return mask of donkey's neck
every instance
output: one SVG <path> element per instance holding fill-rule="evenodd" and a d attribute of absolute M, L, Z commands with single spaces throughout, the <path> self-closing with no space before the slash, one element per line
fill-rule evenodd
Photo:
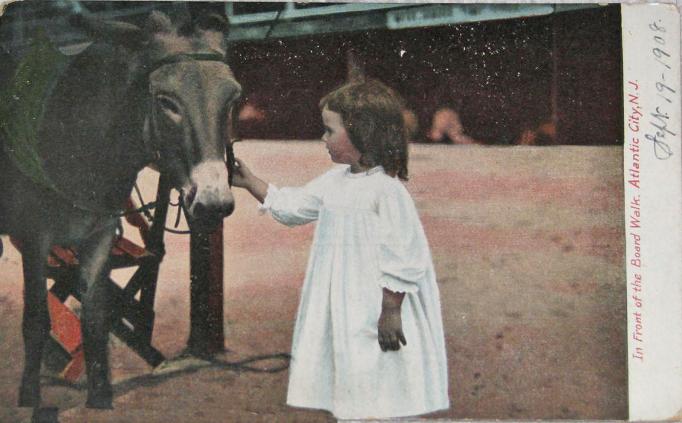
<path fill-rule="evenodd" d="M 98 207 L 115 208 L 121 207 L 131 190 L 138 172 L 147 162 L 142 140 L 143 118 L 143 97 L 145 93 L 138 90 L 129 74 L 129 68 L 125 61 L 115 56 L 116 50 L 106 46 L 96 45 L 73 61 L 47 101 L 40 133 L 40 148 L 48 175 L 61 190 L 78 202 Z"/>

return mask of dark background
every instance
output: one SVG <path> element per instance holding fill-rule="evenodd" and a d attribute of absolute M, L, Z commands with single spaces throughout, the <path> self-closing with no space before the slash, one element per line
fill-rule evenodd
<path fill-rule="evenodd" d="M 467 134 L 490 144 L 511 144 L 524 129 L 531 129 L 552 117 L 552 97 L 556 103 L 557 143 L 591 145 L 622 143 L 622 54 L 619 4 L 605 7 L 553 14 L 548 16 L 404 30 L 377 30 L 297 38 L 235 43 L 231 51 L 231 65 L 244 89 L 244 100 L 256 104 L 266 112 L 266 120 L 255 125 L 241 124 L 240 136 L 245 138 L 308 139 L 318 138 L 322 131 L 317 104 L 322 96 L 345 81 L 347 69 L 346 51 L 352 49 L 365 64 L 366 75 L 381 80 L 399 91 L 418 117 L 420 126 L 419 140 L 424 140 L 434 112 L 438 107 L 451 107 L 459 111 Z"/>
<path fill-rule="evenodd" d="M 277 38 L 277 30 L 266 40 L 239 40 L 231 42 L 230 63 L 244 89 L 243 104 L 250 104 L 263 110 L 264 120 L 241 122 L 238 129 L 240 138 L 287 139 L 318 139 L 322 130 L 317 104 L 321 97 L 345 81 L 348 73 L 348 52 L 352 51 L 368 76 L 379 79 L 400 92 L 420 122 L 415 141 L 425 141 L 434 112 L 443 106 L 459 111 L 466 134 L 486 144 L 514 144 L 524 130 L 535 129 L 544 122 L 554 121 L 558 134 L 552 143 L 587 145 L 622 145 L 622 59 L 620 5 L 612 5 L 559 12 L 544 16 L 399 30 L 381 29 L 354 31 L 369 14 L 351 14 L 339 32 Z M 55 2 L 27 1 L 14 3 L 0 20 L 0 49 L 11 50 L 17 41 L 16 28 L 47 25 L 61 18 L 64 22 L 57 32 L 64 42 L 83 40 L 65 21 L 66 11 Z M 110 17 L 142 24 L 149 10 L 156 8 L 172 13 L 182 13 L 181 3 L 135 2 L 81 2 L 92 13 L 107 9 Z M 235 13 L 282 10 L 283 3 L 234 3 Z M 191 3 L 191 7 L 208 7 L 225 12 L 224 2 Z M 305 33 L 306 22 L 275 22 L 273 26 L 292 25 Z M 6 55 L 0 61 L 7 65 L 11 58 Z M 11 55 L 20 56 L 19 51 L 10 51 Z"/>

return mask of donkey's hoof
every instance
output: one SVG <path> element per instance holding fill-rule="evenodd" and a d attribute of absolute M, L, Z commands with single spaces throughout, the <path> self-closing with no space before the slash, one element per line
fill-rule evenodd
<path fill-rule="evenodd" d="M 30 385 L 22 383 L 19 391 L 18 406 L 21 407 L 27 407 L 32 408 L 40 406 L 40 389 Z"/>
<path fill-rule="evenodd" d="M 60 410 L 56 407 L 48 407 L 44 408 L 35 408 L 32 416 L 31 423 L 59 423 L 58 414 Z"/>
<path fill-rule="evenodd" d="M 89 394 L 86 403 L 86 407 L 93 409 L 113 409 L 112 401 L 113 397 L 112 393 L 110 389 L 103 389 L 102 391 L 97 393 Z"/>
<path fill-rule="evenodd" d="M 107 399 L 108 398 L 89 398 L 86 402 L 86 408 L 95 409 L 113 410 L 112 400 L 111 398 Z"/>

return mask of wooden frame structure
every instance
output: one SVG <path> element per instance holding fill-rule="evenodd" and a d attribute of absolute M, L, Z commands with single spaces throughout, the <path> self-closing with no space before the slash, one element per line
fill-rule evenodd
<path fill-rule="evenodd" d="M 165 360 L 164 355 L 151 344 L 155 318 L 154 305 L 160 265 L 165 253 L 164 236 L 171 187 L 169 182 L 161 175 L 159 183 L 153 224 L 149 228 L 143 219 L 128 219 L 139 229 L 144 241 L 144 248 L 123 237 L 119 238 L 112 249 L 110 259 L 110 269 L 137 267 L 136 272 L 122 288 L 109 277 L 108 287 L 112 301 L 111 332 L 154 368 Z M 187 344 L 187 350 L 193 355 L 206 358 L 224 350 L 223 308 L 223 224 L 211 233 L 191 233 L 190 335 Z M 80 378 L 85 369 L 79 317 L 64 303 L 71 297 L 81 302 L 81 294 L 78 285 L 78 262 L 76 252 L 56 245 L 52 250 L 47 264 L 48 278 L 54 281 L 48 293 L 48 306 L 52 324 L 51 339 L 47 346 L 46 363 L 68 381 L 74 382 Z M 21 250 L 21 245 L 13 240 L 15 246 Z"/>

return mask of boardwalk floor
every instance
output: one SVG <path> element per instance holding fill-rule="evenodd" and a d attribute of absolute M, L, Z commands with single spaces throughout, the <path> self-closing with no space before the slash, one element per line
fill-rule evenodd
<path fill-rule="evenodd" d="M 627 418 L 626 317 L 621 149 L 608 147 L 500 148 L 415 145 L 412 150 L 409 189 L 414 196 L 431 245 L 441 292 L 448 353 L 452 408 L 429 417 L 492 419 L 618 419 Z M 84 410 L 85 391 L 51 384 L 44 389 L 45 404 L 60 407 L 60 422 L 303 422 L 334 421 L 324 412 L 291 409 L 285 405 L 287 374 L 249 371 L 214 365 L 161 377 L 117 340 L 112 339 L 111 348 L 116 395 L 114 411 Z M 236 193 L 237 209 L 225 224 L 225 313 L 226 353 L 219 358 L 226 362 L 289 351 L 295 313 L 313 227 L 286 228 L 257 213 L 255 201 L 242 191 Z M 0 260 L 0 410 L 0 422 L 30 421 L 30 411 L 15 407 L 22 363 L 20 257 L 5 241 L 5 255 Z M 154 344 L 168 356 L 179 355 L 189 331 L 188 239 L 169 234 L 158 289 Z M 330 166 L 326 152 L 320 143 L 247 141 L 236 146 L 236 152 L 261 176 L 280 185 L 301 184 Z M 154 191 L 154 173 L 144 171 L 143 188 L 149 198 Z M 256 363 L 260 368 L 277 367 L 282 361 L 273 360 Z"/>

